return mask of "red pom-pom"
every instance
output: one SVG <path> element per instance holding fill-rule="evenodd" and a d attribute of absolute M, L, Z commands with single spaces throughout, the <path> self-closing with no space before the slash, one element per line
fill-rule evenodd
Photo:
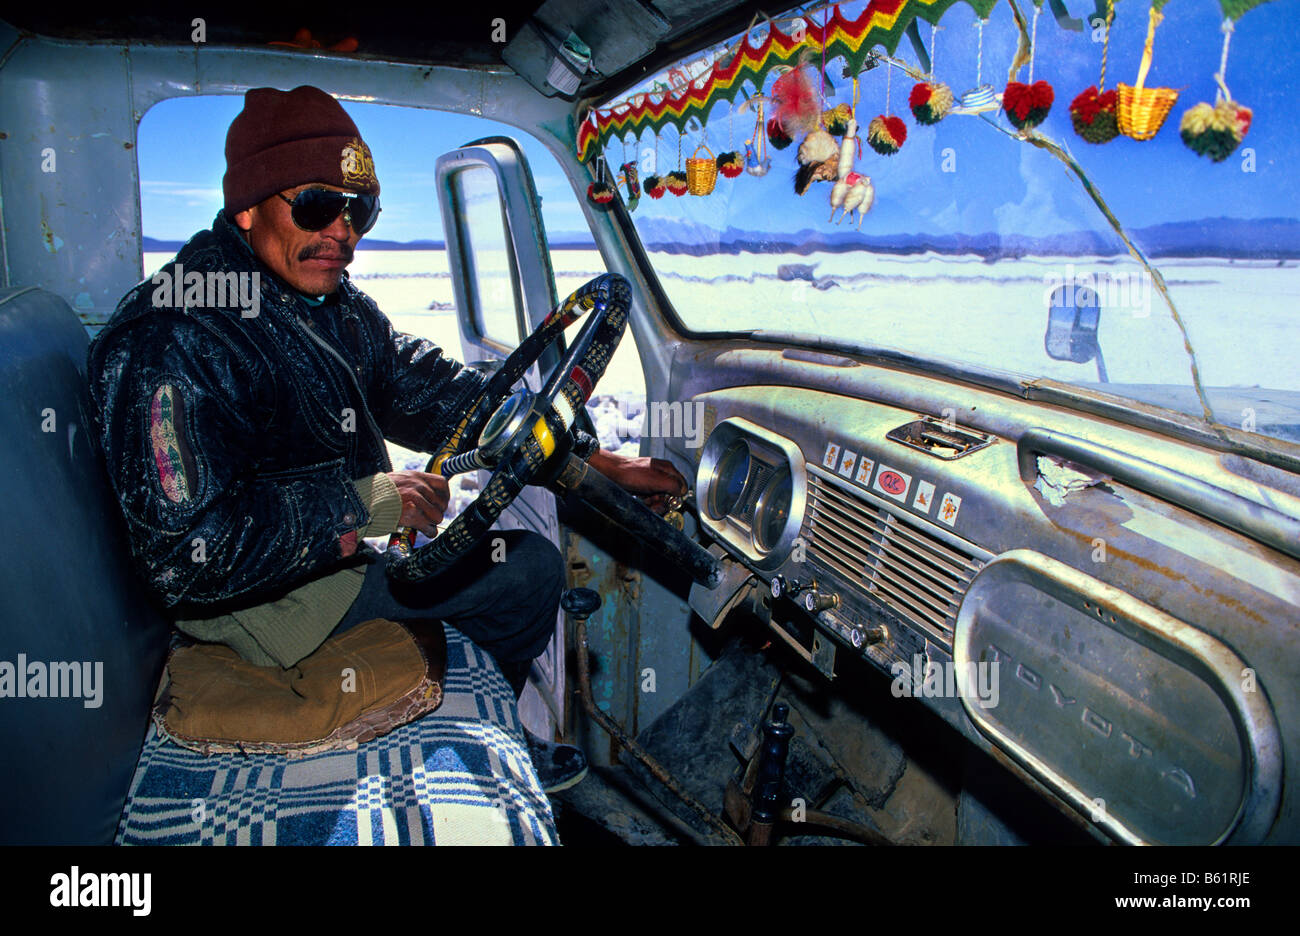
<path fill-rule="evenodd" d="M 1095 144 L 1105 143 L 1116 138 L 1119 134 L 1116 109 L 1117 105 L 1117 92 L 1113 90 L 1100 93 L 1093 85 L 1081 93 L 1071 102 L 1070 109 L 1071 122 L 1077 134 L 1087 142 Z"/>
<path fill-rule="evenodd" d="M 686 174 L 680 171 L 675 171 L 670 173 L 666 178 L 667 189 L 676 196 L 682 196 L 688 191 L 688 184 Z"/>
<path fill-rule="evenodd" d="M 907 129 L 903 120 L 896 116 L 885 116 L 885 125 L 891 135 L 899 148 L 904 143 L 907 137 Z"/>
<path fill-rule="evenodd" d="M 931 95 L 931 88 L 929 82 L 918 82 L 913 88 L 909 96 L 909 106 L 912 108 L 920 107 L 928 103 Z"/>
<path fill-rule="evenodd" d="M 1049 83 L 1042 79 L 1029 85 L 1013 81 L 1008 83 L 1004 91 L 1003 100 L 1003 108 L 1012 124 L 1020 130 L 1036 126 L 1045 119 L 1054 100 L 1054 93 Z"/>
<path fill-rule="evenodd" d="M 878 115 L 868 124 L 867 133 L 868 144 L 877 152 L 883 155 L 892 155 L 900 149 L 906 139 L 907 133 L 906 126 L 901 119 L 895 116 Z"/>
<path fill-rule="evenodd" d="M 594 203 L 600 205 L 607 204 L 613 200 L 614 196 L 613 188 L 606 183 L 594 182 L 589 185 L 587 192 L 587 197 Z"/>
<path fill-rule="evenodd" d="M 667 190 L 666 185 L 662 177 L 653 175 L 646 178 L 644 184 L 644 189 L 649 196 L 654 199 L 658 199 L 663 197 Z"/>
<path fill-rule="evenodd" d="M 1085 124 L 1092 124 L 1098 113 L 1106 112 L 1114 113 L 1117 105 L 1117 93 L 1114 89 L 1100 93 L 1094 85 L 1078 95 L 1072 102 L 1070 108 L 1072 114 Z"/>

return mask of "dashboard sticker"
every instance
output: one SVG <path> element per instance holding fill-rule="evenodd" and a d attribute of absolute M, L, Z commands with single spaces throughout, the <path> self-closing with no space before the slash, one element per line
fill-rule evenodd
<path fill-rule="evenodd" d="M 850 450 L 844 450 L 843 457 L 838 470 L 839 474 L 850 479 L 853 475 L 857 457 L 857 453 Z"/>
<path fill-rule="evenodd" d="M 872 472 L 875 466 L 874 460 L 863 456 L 859 460 L 855 480 L 859 483 L 865 486 L 869 484 Z"/>
<path fill-rule="evenodd" d="M 944 494 L 939 510 L 938 519 L 950 527 L 954 527 L 962 503 L 962 499 L 958 496 L 949 492 Z"/>
<path fill-rule="evenodd" d="M 927 514 L 929 513 L 932 503 L 935 485 L 927 481 L 922 480 L 918 482 L 916 496 L 913 502 L 913 507 Z"/>
<path fill-rule="evenodd" d="M 881 464 L 873 488 L 902 503 L 906 503 L 906 498 L 911 482 L 911 476 Z"/>
<path fill-rule="evenodd" d="M 832 442 L 828 444 L 823 460 L 823 466 L 833 470 L 837 467 L 840 450 L 840 446 Z"/>

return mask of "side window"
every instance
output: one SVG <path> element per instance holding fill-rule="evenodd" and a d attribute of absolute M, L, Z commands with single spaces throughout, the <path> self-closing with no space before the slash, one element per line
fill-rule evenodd
<path fill-rule="evenodd" d="M 466 289 L 471 299 L 473 311 L 473 329 L 480 336 L 508 348 L 516 346 L 521 339 L 518 321 L 517 273 L 508 245 L 498 185 L 491 169 L 473 166 L 456 173 L 452 184 L 461 215 L 461 238 L 466 247 Z"/>
<path fill-rule="evenodd" d="M 513 136 L 527 155 L 541 204 L 559 299 L 605 270 L 578 199 L 551 151 L 519 129 L 478 117 L 429 110 L 345 101 L 344 105 L 373 153 L 383 209 L 376 226 L 360 241 L 347 273 L 355 285 L 370 296 L 398 330 L 432 340 L 456 361 L 471 362 L 483 354 L 463 347 L 434 175 L 436 158 L 452 146 L 493 135 Z M 240 95 L 174 97 L 154 105 L 143 117 L 137 130 L 144 254 L 141 275 L 146 278 L 170 260 L 195 232 L 210 228 L 223 205 L 224 146 L 227 129 L 244 104 Z M 484 337 L 503 355 L 520 342 L 516 270 L 507 243 L 495 178 L 490 171 L 461 178 L 473 271 L 466 283 L 482 300 L 467 330 Z M 634 454 L 638 447 L 646 392 L 639 357 L 629 327 L 589 405 L 606 447 Z M 389 445 L 396 467 L 423 467 L 424 458 Z M 581 321 L 566 336 L 571 340 Z"/>

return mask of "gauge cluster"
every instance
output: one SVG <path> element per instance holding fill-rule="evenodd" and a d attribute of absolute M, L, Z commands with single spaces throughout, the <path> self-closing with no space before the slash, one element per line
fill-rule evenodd
<path fill-rule="evenodd" d="M 696 487 L 703 526 L 741 552 L 759 569 L 773 570 L 786 563 L 801 528 L 807 501 L 807 473 L 802 453 L 794 443 L 738 416 L 720 422 L 710 435 L 700 459 Z"/>

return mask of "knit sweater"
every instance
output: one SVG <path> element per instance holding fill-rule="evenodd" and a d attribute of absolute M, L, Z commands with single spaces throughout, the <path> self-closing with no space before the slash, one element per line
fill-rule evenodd
<path fill-rule="evenodd" d="M 176 620 L 177 628 L 196 639 L 224 644 L 232 648 L 244 659 L 255 664 L 291 667 L 319 647 L 342 619 L 360 594 L 367 565 L 357 565 L 341 569 L 292 590 L 279 599 L 250 608 L 209 618 Z M 379 473 L 352 481 L 363 502 L 367 503 L 371 514 L 370 524 L 358 530 L 358 544 L 363 537 L 396 533 L 403 503 L 396 487 L 387 474 Z"/>

